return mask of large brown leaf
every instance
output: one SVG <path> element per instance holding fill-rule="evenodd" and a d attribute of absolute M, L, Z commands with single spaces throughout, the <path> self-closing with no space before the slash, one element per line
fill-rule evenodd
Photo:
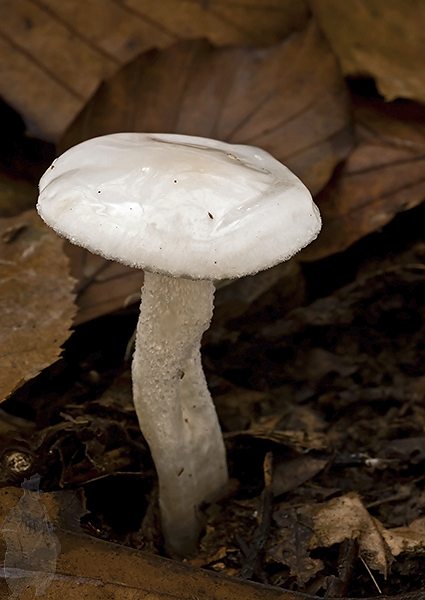
<path fill-rule="evenodd" d="M 29 211 L 21 216 L 0 220 L 0 401 L 2 401 L 20 385 L 37 375 L 43 369 L 55 361 L 61 353 L 61 346 L 69 336 L 69 332 L 76 310 L 73 300 L 74 296 L 72 292 L 74 281 L 68 274 L 68 260 L 62 251 L 62 240 L 42 223 L 35 211 Z"/>
<path fill-rule="evenodd" d="M 24 491 L 28 501 L 22 507 L 22 491 L 15 488 L 5 488 L 0 491 L 0 527 L 2 527 L 6 518 L 18 510 L 21 502 L 21 522 L 30 523 L 31 527 L 21 527 L 20 536 L 26 544 L 15 553 L 15 566 L 6 560 L 6 577 L 13 585 L 12 590 L 21 590 L 20 598 L 34 598 L 34 586 L 39 585 L 40 597 L 55 600 L 80 600 L 84 598 L 91 600 L 184 600 L 297 600 L 304 597 L 286 590 L 235 579 L 212 572 L 195 568 L 156 556 L 87 536 L 57 529 L 38 536 L 46 547 L 40 544 L 33 563 L 27 548 L 35 533 L 45 525 L 39 515 L 45 515 L 56 523 L 55 514 L 61 509 L 60 496 L 47 493 L 40 497 L 36 491 Z M 59 541 L 60 549 L 56 570 L 52 559 L 47 563 L 52 544 L 50 538 L 54 536 Z M 0 580 L 0 598 L 10 597 L 4 575 Z M 9 550 L 10 540 L 0 538 L 0 558 L 3 562 L 5 550 Z"/>
<path fill-rule="evenodd" d="M 268 49 L 242 48 L 215 49 L 206 41 L 181 42 L 166 50 L 149 52 L 135 59 L 100 89 L 65 136 L 62 149 L 93 136 L 122 131 L 171 132 L 217 138 L 228 142 L 255 145 L 268 151 L 294 171 L 315 194 L 328 182 L 336 164 L 346 156 L 351 146 L 350 128 L 345 89 L 335 58 L 313 23 L 301 33 L 292 35 L 284 42 Z"/>
<path fill-rule="evenodd" d="M 319 237 L 308 247 L 303 250 L 302 255 L 305 260 L 316 260 L 344 250 L 358 240 L 389 222 L 399 212 L 416 206 L 425 199 L 425 108 L 410 102 L 390 104 L 379 101 L 359 101 L 355 111 L 358 146 L 349 156 L 344 166 L 317 198 L 323 219 L 323 228 Z"/>
<path fill-rule="evenodd" d="M 425 3 L 421 0 L 308 0 L 313 12 L 327 36 L 340 60 L 344 73 L 355 76 L 368 74 L 376 78 L 379 90 L 387 100 L 402 97 L 425 102 L 425 71 L 424 67 L 425 39 L 423 34 L 425 23 Z"/>
<path fill-rule="evenodd" d="M 184 38 L 206 37 L 216 44 L 238 44 L 269 45 L 275 43 L 306 22 L 308 12 L 304 0 L 241 0 L 229 3 L 222 0 L 88 0 L 83 3 L 79 0 L 0 0 L 0 95 L 22 115 L 30 133 L 54 141 L 58 139 L 104 78 L 110 76 L 124 63 L 152 47 L 164 47 Z"/>

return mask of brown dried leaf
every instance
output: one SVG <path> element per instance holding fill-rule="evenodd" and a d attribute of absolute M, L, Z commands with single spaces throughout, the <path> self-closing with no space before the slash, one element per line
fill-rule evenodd
<path fill-rule="evenodd" d="M 421 102 L 425 102 L 425 79 L 424 62 L 425 46 L 423 34 L 425 19 L 425 3 L 414 0 L 346 0 L 309 0 L 310 7 L 328 38 L 341 63 L 344 73 L 351 75 L 370 75 L 376 78 L 379 90 L 388 101 L 399 97 L 409 98 Z"/>
<path fill-rule="evenodd" d="M 311 558 L 309 547 L 313 533 L 310 521 L 296 509 L 277 510 L 273 516 L 279 527 L 278 544 L 269 550 L 269 554 L 275 559 L 289 567 L 291 576 L 295 576 L 299 585 L 303 586 L 323 568 L 323 564 L 321 560 Z"/>
<path fill-rule="evenodd" d="M 425 107 L 408 102 L 390 105 L 380 101 L 357 102 L 355 113 L 358 145 L 349 156 L 345 164 L 316 199 L 322 213 L 323 227 L 321 234 L 311 245 L 301 252 L 304 260 L 316 260 L 344 250 L 363 237 L 391 221 L 398 212 L 411 208 L 421 203 L 425 197 Z"/>
<path fill-rule="evenodd" d="M 274 468 L 273 489 L 274 496 L 278 496 L 287 492 L 310 480 L 328 465 L 330 459 L 315 458 L 309 455 L 280 463 Z"/>
<path fill-rule="evenodd" d="M 311 450 L 323 450 L 329 448 L 329 439 L 325 433 L 323 433 L 324 425 L 323 421 L 311 410 L 307 407 L 294 406 L 288 403 L 287 409 L 283 412 L 270 414 L 266 416 L 261 417 L 257 420 L 253 420 L 249 428 L 238 432 L 233 432 L 229 435 L 249 436 L 259 439 L 267 439 L 279 444 L 287 445 L 300 451 Z M 241 399 L 245 400 L 245 395 L 241 395 Z"/>
<path fill-rule="evenodd" d="M 425 518 L 421 518 L 414 521 L 407 526 L 383 530 L 382 535 L 391 551 L 394 556 L 397 556 L 403 552 L 423 554 L 425 547 Z"/>
<path fill-rule="evenodd" d="M 66 135 L 61 148 L 67 148 L 89 137 L 121 131 L 170 132 L 217 138 L 232 143 L 257 145 L 270 152 L 298 175 L 315 194 L 328 182 L 336 164 L 346 156 L 352 146 L 345 89 L 334 56 L 313 23 L 300 34 L 295 34 L 282 43 L 268 49 L 242 48 L 215 49 L 206 41 L 182 42 L 166 50 L 146 53 L 129 64 L 98 91 Z"/>
<path fill-rule="evenodd" d="M 313 518 L 316 540 L 312 542 L 311 548 L 319 546 L 329 547 L 335 544 L 340 543 L 345 539 L 357 539 L 361 556 L 371 569 L 377 570 L 386 575 L 388 566 L 387 561 L 387 553 L 382 534 L 382 525 L 368 513 L 357 493 L 350 493 L 320 505 L 310 505 L 303 508 L 303 513 Z"/>
<path fill-rule="evenodd" d="M 30 133 L 53 141 L 57 140 L 82 108 L 103 79 L 113 74 L 119 67 L 139 54 L 153 47 L 164 47 L 184 38 L 206 37 L 216 44 L 238 44 L 271 45 L 305 24 L 308 13 L 304 0 L 241 0 L 232 4 L 219 0 L 108 0 L 86 0 L 83 8 L 79 0 L 60 2 L 52 0 L 0 0 L 0 95 L 23 116 Z"/>
<path fill-rule="evenodd" d="M 62 251 L 62 240 L 42 223 L 35 211 L 28 211 L 20 216 L 0 220 L 0 400 L 4 399 L 19 386 L 35 376 L 43 369 L 52 363 L 60 356 L 61 346 L 69 336 L 73 317 L 76 311 L 72 291 L 74 281 L 68 274 L 68 260 Z"/>
<path fill-rule="evenodd" d="M 61 552 L 57 559 L 57 567 L 44 597 L 54 600 L 80 600 L 84 598 L 92 600 L 135 600 L 143 597 L 149 600 L 183 600 L 201 598 L 205 600 L 260 600 L 297 600 L 298 596 L 294 593 L 288 591 L 230 578 L 210 571 L 192 568 L 186 565 L 97 539 L 58 529 L 55 533 L 61 545 Z M 16 488 L 3 488 L 0 492 L 0 527 L 11 510 L 18 504 L 23 491 Z M 52 521 L 49 499 L 50 493 L 45 493 L 38 502 L 45 505 Z M 0 594 L 2 598 L 8 597 L 7 585 L 4 579 L 0 579 Z M 5 542 L 0 537 L 0 558 L 3 559 L 5 552 Z M 34 590 L 30 588 L 27 595 L 21 597 L 29 598 L 33 596 Z M 20 572 L 21 579 L 26 574 Z"/>
<path fill-rule="evenodd" d="M 12 598 L 19 597 L 28 587 L 36 587 L 36 596 L 43 595 L 50 586 L 56 570 L 57 558 L 60 552 L 60 544 L 45 506 L 41 503 L 39 490 L 35 486 L 39 483 L 40 477 L 36 475 L 25 482 L 24 494 L 20 499 L 18 505 L 12 508 L 2 523 L 1 532 L 6 541 L 7 549 L 4 562 L 6 580 L 12 593 Z M 25 575 L 16 576 L 16 571 L 23 571 Z"/>
<path fill-rule="evenodd" d="M 225 438 L 230 438 L 238 436 L 249 436 L 255 439 L 264 439 L 293 448 L 299 451 L 312 450 L 324 450 L 328 448 L 329 440 L 325 434 L 318 432 L 307 433 L 300 430 L 282 430 L 274 429 L 272 425 L 264 427 L 259 423 L 252 429 L 240 431 L 233 431 L 229 434 L 225 434 Z M 275 420 L 275 416 L 270 420 Z"/>

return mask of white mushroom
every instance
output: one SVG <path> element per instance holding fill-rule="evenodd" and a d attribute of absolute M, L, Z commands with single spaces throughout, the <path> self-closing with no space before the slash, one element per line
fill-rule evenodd
<path fill-rule="evenodd" d="M 168 134 L 121 133 L 91 139 L 70 149 L 55 161 L 41 179 L 38 211 L 45 222 L 71 241 L 107 258 L 146 270 L 132 371 L 134 402 L 141 429 L 150 447 L 159 478 L 161 518 L 167 547 L 171 554 L 184 556 L 194 551 L 200 530 L 197 508 L 202 502 L 213 500 L 227 481 L 225 450 L 217 417 L 202 369 L 200 351 L 201 336 L 209 326 L 213 309 L 214 280 L 253 274 L 288 259 L 317 236 L 321 225 L 319 212 L 302 182 L 268 153 L 255 147 L 229 144 L 205 138 Z"/>

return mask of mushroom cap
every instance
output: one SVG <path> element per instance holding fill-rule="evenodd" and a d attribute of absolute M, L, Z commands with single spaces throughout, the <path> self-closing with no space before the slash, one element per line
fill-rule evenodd
<path fill-rule="evenodd" d="M 42 219 L 58 233 L 72 242 L 107 258 L 157 273 L 195 279 L 213 279 L 233 278 L 255 273 L 288 259 L 316 237 L 321 227 L 320 214 L 307 189 L 299 179 L 268 153 L 256 147 L 230 144 L 211 139 L 174 134 L 118 133 L 90 139 L 70 149 L 56 159 L 40 180 L 40 192 L 37 208 Z"/>

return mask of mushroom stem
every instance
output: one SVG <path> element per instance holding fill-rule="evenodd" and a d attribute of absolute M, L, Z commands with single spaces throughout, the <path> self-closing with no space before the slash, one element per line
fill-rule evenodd
<path fill-rule="evenodd" d="M 223 439 L 214 405 L 208 389 L 201 363 L 200 347 L 202 334 L 209 326 L 213 310 L 214 285 L 211 281 L 176 278 L 146 272 L 132 368 L 134 402 L 141 429 L 150 448 L 159 479 L 159 496 L 162 524 L 167 549 L 172 555 L 187 556 L 195 551 L 202 525 L 196 512 L 201 502 L 214 500 L 227 480 L 227 467 Z"/>

